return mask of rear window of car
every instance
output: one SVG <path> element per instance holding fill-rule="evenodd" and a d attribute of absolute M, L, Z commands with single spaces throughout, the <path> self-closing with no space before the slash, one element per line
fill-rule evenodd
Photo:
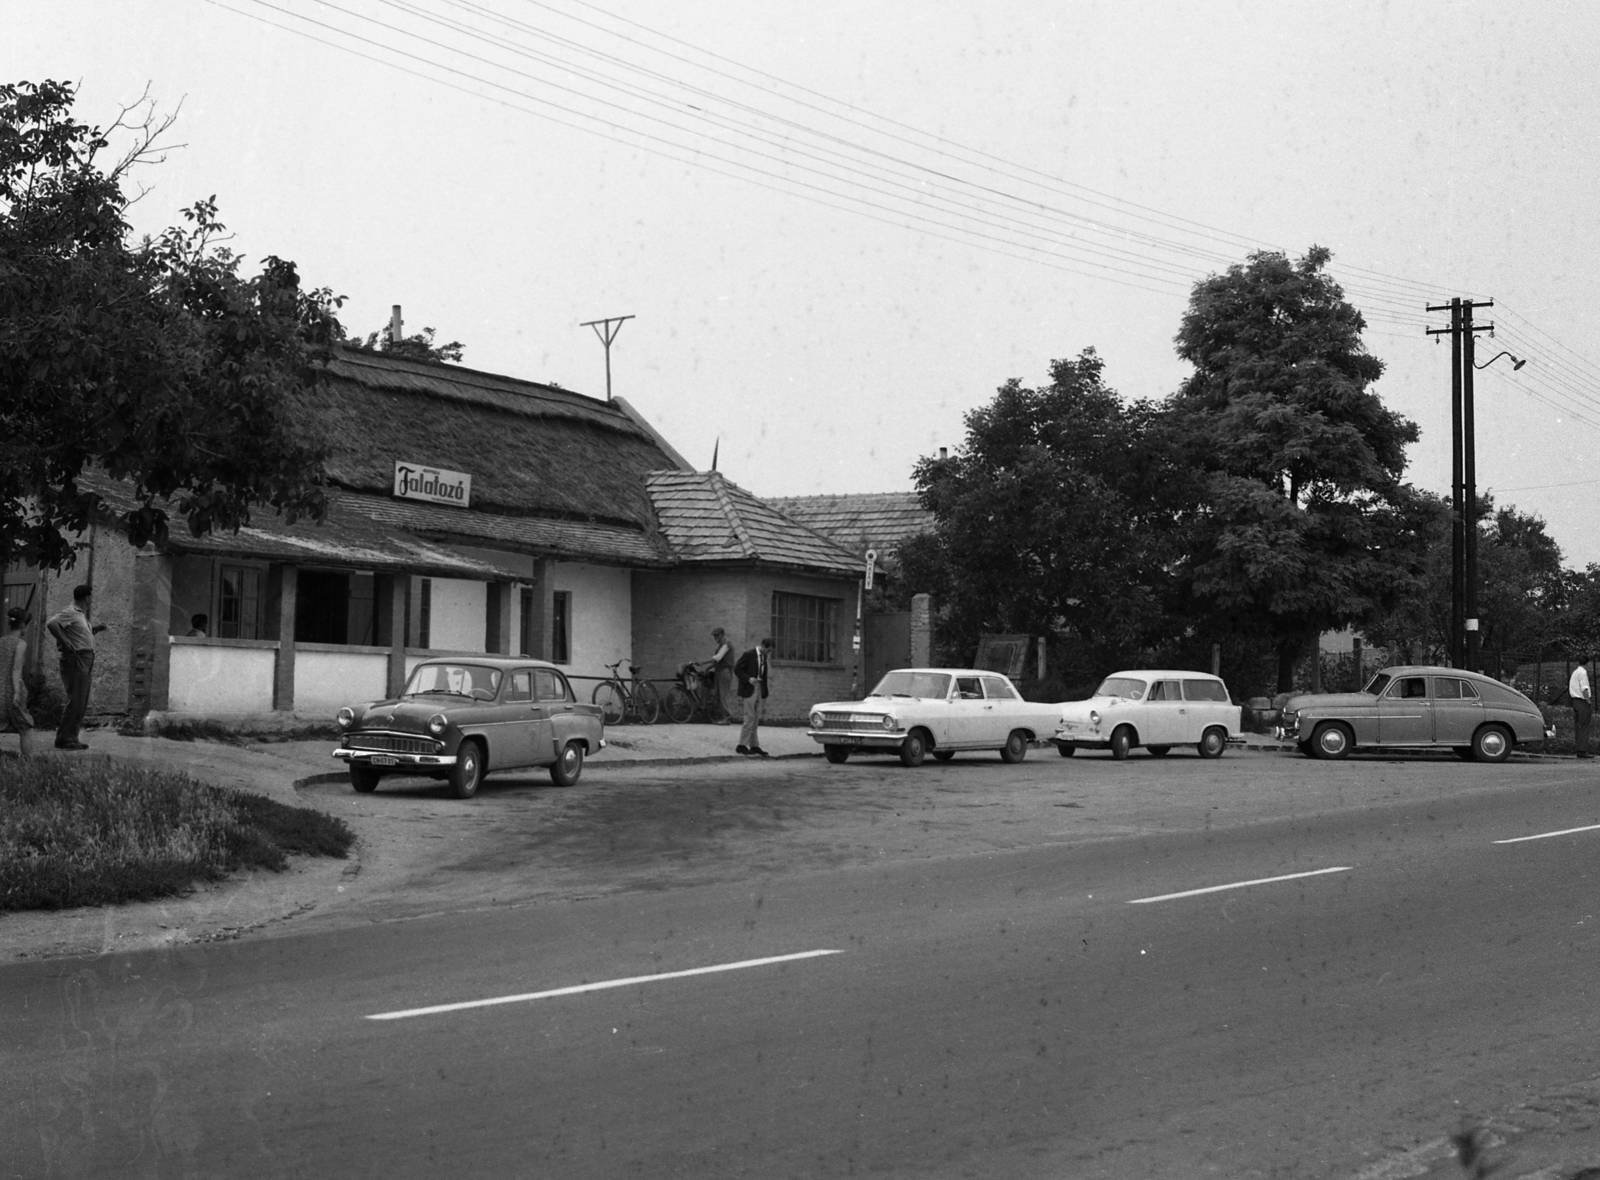
<path fill-rule="evenodd" d="M 1206 701 L 1227 702 L 1229 698 L 1224 685 L 1219 681 L 1207 679 L 1184 679 L 1183 684 L 1184 699 L 1191 701 Z"/>
<path fill-rule="evenodd" d="M 1478 694 L 1474 686 L 1469 682 L 1453 677 L 1435 677 L 1434 682 L 1434 689 L 1436 698 L 1442 700 L 1469 699 L 1478 699 Z"/>
<path fill-rule="evenodd" d="M 990 699 L 1006 699 L 1013 700 L 1018 699 L 1014 688 L 1006 681 L 997 677 L 983 677 L 983 683 L 986 695 Z"/>

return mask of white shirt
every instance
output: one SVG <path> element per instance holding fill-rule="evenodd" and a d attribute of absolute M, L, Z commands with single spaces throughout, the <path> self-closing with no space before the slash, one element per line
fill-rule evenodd
<path fill-rule="evenodd" d="M 1592 701 L 1589 677 L 1585 666 L 1581 664 L 1572 672 L 1569 682 L 1569 692 L 1573 699 L 1577 700 Z"/>

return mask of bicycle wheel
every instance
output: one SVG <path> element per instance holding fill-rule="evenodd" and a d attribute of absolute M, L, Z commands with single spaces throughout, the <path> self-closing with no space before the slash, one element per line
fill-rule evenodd
<path fill-rule="evenodd" d="M 672 722 L 681 724 L 689 721 L 695 709 L 694 700 L 683 686 L 675 684 L 669 688 L 664 699 L 663 706 L 667 716 Z"/>
<path fill-rule="evenodd" d="M 661 695 L 654 685 L 647 681 L 640 681 L 635 684 L 634 699 L 634 706 L 642 724 L 655 724 L 659 719 L 661 708 Z"/>
<path fill-rule="evenodd" d="M 706 718 L 711 724 L 721 724 L 727 721 L 729 717 L 729 713 L 722 700 L 720 693 L 714 685 L 702 697 L 702 703 Z"/>
<path fill-rule="evenodd" d="M 595 687 L 592 696 L 592 702 L 602 708 L 604 725 L 616 725 L 622 722 L 625 710 L 626 697 L 622 685 L 616 681 L 605 681 Z"/>

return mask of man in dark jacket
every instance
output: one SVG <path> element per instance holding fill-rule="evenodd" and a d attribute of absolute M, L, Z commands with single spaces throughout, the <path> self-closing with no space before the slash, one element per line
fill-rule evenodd
<path fill-rule="evenodd" d="M 735 663 L 734 671 L 738 681 L 738 693 L 743 702 L 743 723 L 736 752 L 740 754 L 767 757 L 767 753 L 759 746 L 758 727 L 764 713 L 764 703 L 769 694 L 770 665 L 774 641 L 770 636 L 761 640 L 759 646 L 745 651 Z"/>

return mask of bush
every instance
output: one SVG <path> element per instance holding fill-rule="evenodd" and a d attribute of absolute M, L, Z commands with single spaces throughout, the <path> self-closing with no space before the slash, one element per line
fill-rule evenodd
<path fill-rule="evenodd" d="M 180 894 L 199 881 L 215 881 L 246 867 L 282 871 L 290 854 L 345 856 L 355 837 L 343 821 L 312 810 L 286 806 L 260 796 L 208 786 L 180 774 L 126 767 L 105 759 L 49 757 L 0 760 L 0 911 L 114 904 Z"/>
<path fill-rule="evenodd" d="M 29 712 L 36 728 L 53 730 L 58 726 L 65 708 L 66 699 L 58 677 L 36 670 L 24 671 L 24 684 L 27 690 L 29 702 Z"/>

